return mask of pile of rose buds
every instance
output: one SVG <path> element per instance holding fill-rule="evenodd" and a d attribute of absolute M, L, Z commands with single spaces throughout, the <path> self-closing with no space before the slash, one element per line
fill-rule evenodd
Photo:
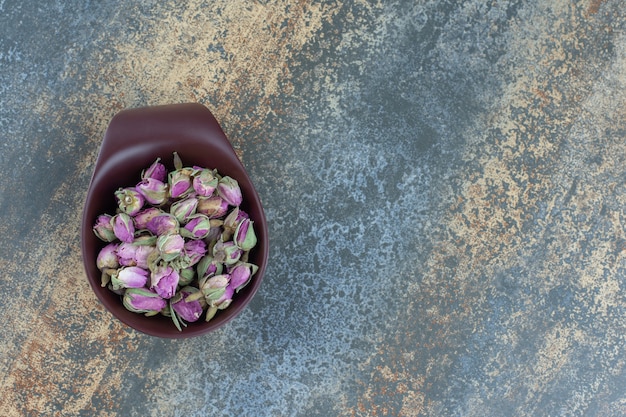
<path fill-rule="evenodd" d="M 169 316 L 179 331 L 188 322 L 196 322 L 204 313 L 206 321 L 212 320 L 217 311 L 228 307 L 236 293 L 246 286 L 259 267 L 248 262 L 248 255 L 257 242 L 252 219 L 240 208 L 243 198 L 237 181 L 214 170 L 196 166 L 184 167 L 178 154 L 174 152 L 174 170 L 168 173 L 159 158 L 141 174 L 141 180 L 136 186 L 118 189 L 114 196 L 117 203 L 116 215 L 101 214 L 96 220 L 93 230 L 98 237 L 107 243 L 97 255 L 97 267 L 102 273 L 101 285 L 120 295 L 126 308 L 133 312 L 151 316 L 159 314 Z"/>

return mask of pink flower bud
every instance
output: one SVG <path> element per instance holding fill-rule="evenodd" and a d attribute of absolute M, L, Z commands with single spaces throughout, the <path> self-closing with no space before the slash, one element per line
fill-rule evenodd
<path fill-rule="evenodd" d="M 194 266 L 206 255 L 207 249 L 205 242 L 201 240 L 191 240 L 184 243 L 184 255 L 187 260 L 187 266 Z"/>
<path fill-rule="evenodd" d="M 248 218 L 244 218 L 238 225 L 233 238 L 237 246 L 244 251 L 248 251 L 252 249 L 257 243 L 257 238 L 253 226 L 253 222 Z"/>
<path fill-rule="evenodd" d="M 196 267 L 199 279 L 205 279 L 210 277 L 216 275 L 222 274 L 223 268 L 222 263 L 214 262 L 214 259 L 212 255 L 206 255 L 199 262 Z"/>
<path fill-rule="evenodd" d="M 213 248 L 213 253 L 214 261 L 223 263 L 226 265 L 233 265 L 238 262 L 243 252 L 241 249 L 236 246 L 234 242 L 230 241 L 225 242 L 222 240 L 218 240 Z"/>
<path fill-rule="evenodd" d="M 115 241 L 116 237 L 114 233 L 112 222 L 111 223 L 112 216 L 107 214 L 103 214 L 98 216 L 94 225 L 93 230 L 96 236 L 100 239 L 106 242 L 110 242 Z"/>
<path fill-rule="evenodd" d="M 117 254 L 120 264 L 124 266 L 137 266 L 144 269 L 149 269 L 148 258 L 156 248 L 154 246 L 140 245 L 136 245 L 132 243 L 124 243 L 126 242 L 120 244 L 117 250 Z"/>
<path fill-rule="evenodd" d="M 117 253 L 116 252 L 118 245 L 117 243 L 110 243 L 101 249 L 97 257 L 96 263 L 99 270 L 108 269 L 116 269 L 120 266 Z"/>
<path fill-rule="evenodd" d="M 180 169 L 170 173 L 168 177 L 168 181 L 170 193 L 170 197 L 175 199 L 178 198 L 183 197 L 189 193 L 193 190 L 191 177 L 190 176 L 190 170 L 186 169 Z"/>
<path fill-rule="evenodd" d="M 190 216 L 186 225 L 180 229 L 181 236 L 192 239 L 202 239 L 209 235 L 210 229 L 210 221 L 208 217 L 204 215 L 200 214 L 195 214 L 197 215 Z"/>
<path fill-rule="evenodd" d="M 180 235 L 176 234 L 171 234 L 167 235 L 162 235 L 158 237 L 156 244 L 162 259 L 166 262 L 170 262 L 179 257 L 184 248 L 185 241 Z"/>
<path fill-rule="evenodd" d="M 137 213 L 133 218 L 135 229 L 138 230 L 147 229 L 148 222 L 156 216 L 165 213 L 158 208 L 154 207 L 149 207 Z"/>
<path fill-rule="evenodd" d="M 198 200 L 194 197 L 188 197 L 184 199 L 177 201 L 171 205 L 170 209 L 170 213 L 182 224 L 186 223 L 189 217 L 195 214 L 198 203 Z"/>
<path fill-rule="evenodd" d="M 160 162 L 160 158 L 157 158 L 149 168 L 142 172 L 141 178 L 144 179 L 150 178 L 155 179 L 161 182 L 165 182 L 167 173 L 165 166 Z"/>
<path fill-rule="evenodd" d="M 132 216 L 139 212 L 145 204 L 145 200 L 142 194 L 134 188 L 121 188 L 117 190 L 114 194 L 119 208 L 122 212 Z"/>
<path fill-rule="evenodd" d="M 206 198 L 199 198 L 198 201 L 197 212 L 205 215 L 209 217 L 210 219 L 222 217 L 227 213 L 229 205 L 225 200 L 218 196 L 213 196 Z"/>
<path fill-rule="evenodd" d="M 149 313 L 147 314 L 157 313 L 162 310 L 167 306 L 167 301 L 162 298 L 156 293 L 145 288 L 133 288 L 125 290 L 123 298 L 123 305 L 130 311 L 136 313 Z"/>
<path fill-rule="evenodd" d="M 228 176 L 224 176 L 219 180 L 217 188 L 218 195 L 222 197 L 226 202 L 232 206 L 239 206 L 242 202 L 242 194 L 238 182 L 234 179 Z"/>
<path fill-rule="evenodd" d="M 211 305 L 221 310 L 226 308 L 231 304 L 233 295 L 234 295 L 234 289 L 232 285 L 228 285 L 225 289 L 224 292 L 221 297 L 220 297 L 212 302 Z"/>
<path fill-rule="evenodd" d="M 172 215 L 167 213 L 163 213 L 156 216 L 149 220 L 146 227 L 152 234 L 159 236 L 167 234 L 173 234 L 178 233 L 179 228 L 179 224 L 177 219 Z"/>
<path fill-rule="evenodd" d="M 230 270 L 230 274 L 231 278 L 230 284 L 235 290 L 237 292 L 246 286 L 250 282 L 251 278 L 258 270 L 258 266 L 248 263 L 243 263 L 243 262 L 236 265 Z"/>
<path fill-rule="evenodd" d="M 168 189 L 167 184 L 163 182 L 153 178 L 144 178 L 141 182 L 137 184 L 136 188 L 141 195 L 151 204 L 156 205 L 160 205 L 166 202 L 168 198 Z"/>
<path fill-rule="evenodd" d="M 196 276 L 196 272 L 194 267 L 188 267 L 181 269 L 179 272 L 179 286 L 186 286 L 190 284 L 194 280 Z"/>
<path fill-rule="evenodd" d="M 223 240 L 229 240 L 235 232 L 239 224 L 243 219 L 247 219 L 249 217 L 247 213 L 242 210 L 238 207 L 234 207 L 228 214 L 225 218 L 223 224 L 223 228 L 224 232 L 223 236 Z"/>
<path fill-rule="evenodd" d="M 139 267 L 122 267 L 117 272 L 117 273 L 111 276 L 111 281 L 113 289 L 130 288 L 140 288 L 146 285 L 149 272 Z"/>
<path fill-rule="evenodd" d="M 159 266 L 151 275 L 151 288 L 160 296 L 165 299 L 168 299 L 174 296 L 180 277 L 178 272 L 170 266 Z"/>
<path fill-rule="evenodd" d="M 189 300 L 190 296 L 198 292 L 197 288 L 188 286 L 190 287 L 183 287 L 180 291 L 181 299 L 175 302 L 171 303 L 171 307 L 179 317 L 188 322 L 194 322 L 198 320 L 202 314 L 206 304 L 203 299 Z"/>
<path fill-rule="evenodd" d="M 115 235 L 120 241 L 129 243 L 133 241 L 135 231 L 133 222 L 131 218 L 128 214 L 124 213 L 118 213 L 113 217 L 111 221 L 113 225 L 113 230 Z"/>
<path fill-rule="evenodd" d="M 226 274 L 220 274 L 200 281 L 199 286 L 207 301 L 211 305 L 213 305 L 215 301 L 219 299 L 223 296 L 230 281 L 230 275 Z"/>
<path fill-rule="evenodd" d="M 214 171 L 207 169 L 201 169 L 199 173 L 194 176 L 192 183 L 192 185 L 196 193 L 200 196 L 208 197 L 212 195 L 216 188 L 218 183 L 218 178 L 214 175 Z"/>

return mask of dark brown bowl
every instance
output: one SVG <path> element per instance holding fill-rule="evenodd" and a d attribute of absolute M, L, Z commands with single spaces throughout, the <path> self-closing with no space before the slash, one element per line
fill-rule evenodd
<path fill-rule="evenodd" d="M 81 242 L 84 264 L 88 280 L 97 297 L 114 316 L 127 325 L 146 334 L 167 338 L 184 338 L 204 334 L 219 328 L 238 315 L 251 300 L 260 286 L 265 271 L 268 255 L 267 223 L 259 197 L 247 173 L 217 121 L 206 107 L 199 104 L 189 103 L 124 110 L 113 117 L 106 131 L 94 169 L 87 195 L 82 218 Z M 101 286 L 101 275 L 96 265 L 97 255 L 105 243 L 96 237 L 92 229 L 97 216 L 104 213 L 115 214 L 114 192 L 120 187 L 133 186 L 139 182 L 142 169 L 147 168 L 157 157 L 172 170 L 172 155 L 176 150 L 186 167 L 194 165 L 217 169 L 220 174 L 230 176 L 238 181 L 244 198 L 241 209 L 247 212 L 254 222 L 258 243 L 251 251 L 249 261 L 260 267 L 248 285 L 233 297 L 233 301 L 227 309 L 219 311 L 210 322 L 204 321 L 204 315 L 198 322 L 190 323 L 180 331 L 175 327 L 170 318 L 162 316 L 149 317 L 128 311 L 123 305 L 120 296 Z"/>

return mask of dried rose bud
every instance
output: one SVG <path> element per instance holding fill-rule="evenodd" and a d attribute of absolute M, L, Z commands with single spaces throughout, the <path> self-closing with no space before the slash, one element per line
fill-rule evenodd
<path fill-rule="evenodd" d="M 166 181 L 167 171 L 164 165 L 160 162 L 160 158 L 157 158 L 152 165 L 142 172 L 141 178 L 144 179 L 150 178 L 155 179 L 161 182 Z"/>
<path fill-rule="evenodd" d="M 233 239 L 237 246 L 244 251 L 248 251 L 252 249 L 257 243 L 257 238 L 253 226 L 253 221 L 247 218 L 241 221 L 237 227 Z"/>
<path fill-rule="evenodd" d="M 199 289 L 201 290 L 207 301 L 211 306 L 215 301 L 221 298 L 224 294 L 226 289 L 229 284 L 230 280 L 230 275 L 226 274 L 220 274 L 201 281 L 199 284 Z"/>
<path fill-rule="evenodd" d="M 224 219 L 223 228 L 223 240 L 228 240 L 232 237 L 236 230 L 240 222 L 244 219 L 249 218 L 248 214 L 242 210 L 238 207 L 234 207 L 228 214 Z"/>
<path fill-rule="evenodd" d="M 201 240 L 191 240 L 184 243 L 184 255 L 188 260 L 188 266 L 192 266 L 197 264 L 207 253 L 207 248 L 205 242 Z"/>
<path fill-rule="evenodd" d="M 214 262 L 214 259 L 212 255 L 206 255 L 199 262 L 196 267 L 199 279 L 210 277 L 214 275 L 218 275 L 222 273 L 223 267 L 221 263 Z"/>
<path fill-rule="evenodd" d="M 135 231 L 133 222 L 131 218 L 128 214 L 124 213 L 117 213 L 111 220 L 113 226 L 113 230 L 115 235 L 120 241 L 129 243 L 133 241 Z"/>
<path fill-rule="evenodd" d="M 212 195 L 216 188 L 218 183 L 218 179 L 215 175 L 215 173 L 213 170 L 205 169 L 201 169 L 198 174 L 195 175 L 192 182 L 192 185 L 196 193 L 200 196 L 208 197 Z"/>
<path fill-rule="evenodd" d="M 218 218 L 223 216 L 227 213 L 229 205 L 226 201 L 219 196 L 213 196 L 209 197 L 199 198 L 198 201 L 197 212 L 204 214 L 210 218 Z"/>
<path fill-rule="evenodd" d="M 182 288 L 179 292 L 181 295 L 180 300 L 171 303 L 170 306 L 179 317 L 188 322 L 194 322 L 198 320 L 202 314 L 206 303 L 203 299 L 204 298 L 194 299 L 196 297 L 189 298 L 200 291 L 196 287 L 187 286 Z"/>
<path fill-rule="evenodd" d="M 227 265 L 232 265 L 236 263 L 240 258 L 243 252 L 240 248 L 236 246 L 234 242 L 230 241 L 225 242 L 222 240 L 218 240 L 213 248 L 213 257 L 216 262 L 221 262 Z"/>
<path fill-rule="evenodd" d="M 150 207 L 138 212 L 133 218 L 134 224 L 136 230 L 147 229 L 147 225 L 150 220 L 156 216 L 165 213 L 161 209 L 154 207 Z"/>
<path fill-rule="evenodd" d="M 124 243 L 126 242 L 120 244 L 117 250 L 117 255 L 119 259 L 119 263 L 124 266 L 137 266 L 144 269 L 149 269 L 148 259 L 152 252 L 156 250 L 155 246 L 141 245 L 137 245 L 133 243 Z"/>
<path fill-rule="evenodd" d="M 231 279 L 230 284 L 237 293 L 243 288 L 250 282 L 251 278 L 258 270 L 258 266 L 248 263 L 239 263 L 230 269 L 230 273 Z"/>
<path fill-rule="evenodd" d="M 129 288 L 140 288 L 146 285 L 148 278 L 149 272 L 142 268 L 134 266 L 132 267 L 121 267 L 116 273 L 111 276 L 111 283 L 114 289 Z"/>
<path fill-rule="evenodd" d="M 135 237 L 132 244 L 136 246 L 153 246 L 156 244 L 157 236 L 152 235 L 149 231 L 146 230 L 138 232 L 135 232 Z"/>
<path fill-rule="evenodd" d="M 142 194 L 134 188 L 121 188 L 117 190 L 114 194 L 119 208 L 122 212 L 132 216 L 139 212 L 145 204 L 145 200 Z"/>
<path fill-rule="evenodd" d="M 202 214 L 196 214 L 189 217 L 187 223 L 184 227 L 180 229 L 180 234 L 184 237 L 192 239 L 202 239 L 208 236 L 210 231 L 210 219 L 206 216 Z"/>
<path fill-rule="evenodd" d="M 221 236 L 223 233 L 223 220 L 219 219 L 210 219 L 210 231 L 208 235 L 203 239 L 207 242 L 217 241 Z"/>
<path fill-rule="evenodd" d="M 177 219 L 172 215 L 168 213 L 163 213 L 156 216 L 149 220 L 146 226 L 147 230 L 148 230 L 155 235 L 159 236 L 167 234 L 174 234 L 178 233 L 179 229 L 179 224 Z"/>
<path fill-rule="evenodd" d="M 216 307 L 221 310 L 227 308 L 231 304 L 234 293 L 234 289 L 232 285 L 228 285 L 225 289 L 223 294 L 218 299 L 214 300 L 210 303 L 212 307 Z"/>
<path fill-rule="evenodd" d="M 242 202 L 242 194 L 238 182 L 234 179 L 228 176 L 224 176 L 219 180 L 217 188 L 218 195 L 222 197 L 226 202 L 232 206 L 239 206 Z"/>
<path fill-rule="evenodd" d="M 180 277 L 178 272 L 173 268 L 169 266 L 158 266 L 151 274 L 151 284 L 150 288 L 154 290 L 158 295 L 165 299 L 168 299 L 174 296 Z"/>
<path fill-rule="evenodd" d="M 167 301 L 162 298 L 156 293 L 145 288 L 131 288 L 133 289 L 128 289 L 124 292 L 123 301 L 123 305 L 130 311 L 136 313 L 156 314 L 167 306 Z"/>
<path fill-rule="evenodd" d="M 186 223 L 189 217 L 195 214 L 198 203 L 198 200 L 194 197 L 187 197 L 187 198 L 177 201 L 171 205 L 170 209 L 170 213 L 182 224 Z"/>
<path fill-rule="evenodd" d="M 183 287 L 184 286 L 191 284 L 191 282 L 195 279 L 196 275 L 195 268 L 193 267 L 186 267 L 188 268 L 184 268 L 179 271 L 179 286 Z"/>
<path fill-rule="evenodd" d="M 101 249 L 97 257 L 96 263 L 99 270 L 101 271 L 105 269 L 116 269 L 120 267 L 118 256 L 116 252 L 119 245 L 116 243 L 108 243 L 105 247 Z"/>
<path fill-rule="evenodd" d="M 98 216 L 95 223 L 93 227 L 93 231 L 98 238 L 106 242 L 110 242 L 115 241 L 116 237 L 113 230 L 113 226 L 111 220 L 113 217 L 107 214 L 103 214 Z"/>
<path fill-rule="evenodd" d="M 158 237 L 157 242 L 157 247 L 159 251 L 161 257 L 165 262 L 169 262 L 179 257 L 182 252 L 184 248 L 185 242 L 181 235 L 175 234 L 170 234 L 168 235 L 162 235 Z"/>
<path fill-rule="evenodd" d="M 144 178 L 141 182 L 137 184 L 136 189 L 138 190 L 148 203 L 155 205 L 161 205 L 165 203 L 169 198 L 168 191 L 168 185 L 163 182 L 153 178 Z"/>
<path fill-rule="evenodd" d="M 175 199 L 183 197 L 188 194 L 193 190 L 191 177 L 190 174 L 191 173 L 189 169 L 182 168 L 171 172 L 168 177 L 168 181 L 170 194 L 170 197 Z"/>

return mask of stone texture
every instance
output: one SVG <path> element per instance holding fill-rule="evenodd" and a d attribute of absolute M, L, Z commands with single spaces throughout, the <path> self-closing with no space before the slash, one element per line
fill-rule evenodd
<path fill-rule="evenodd" d="M 620 1 L 357 1 L 302 2 L 282 1 L 68 1 L 45 4 L 0 0 L 0 306 L 0 388 L 0 416 L 187 416 L 226 415 L 293 416 L 616 416 L 626 414 L 625 186 L 626 16 Z M 189 340 L 161 340 L 137 333 L 114 320 L 92 294 L 83 271 L 79 238 L 80 214 L 99 145 L 110 118 L 123 108 L 190 101 L 203 103 L 216 115 L 257 185 L 270 223 L 271 257 L 265 280 L 255 299 L 242 315 L 217 332 Z"/>

